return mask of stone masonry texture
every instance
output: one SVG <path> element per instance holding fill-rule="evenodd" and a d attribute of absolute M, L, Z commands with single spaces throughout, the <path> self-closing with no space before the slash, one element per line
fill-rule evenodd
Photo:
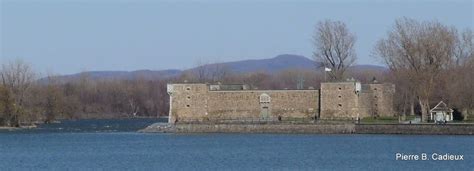
<path fill-rule="evenodd" d="M 360 85 L 358 89 L 357 82 L 339 82 L 337 83 L 321 83 L 321 90 L 249 90 L 245 89 L 237 90 L 211 90 L 209 84 L 168 84 L 168 92 L 170 95 L 170 107 L 169 122 L 174 123 L 178 122 L 183 123 L 201 123 L 223 121 L 240 121 L 244 122 L 290 120 L 294 119 L 309 120 L 318 118 L 323 119 L 354 119 L 367 117 L 386 116 L 393 116 L 393 96 L 395 92 L 395 88 L 393 84 L 366 84 Z"/>

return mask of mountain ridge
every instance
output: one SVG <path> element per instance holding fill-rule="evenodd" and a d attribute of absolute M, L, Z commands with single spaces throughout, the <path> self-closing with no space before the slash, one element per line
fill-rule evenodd
<path fill-rule="evenodd" d="M 131 71 L 90 71 L 73 74 L 56 76 L 58 79 L 66 82 L 76 80 L 84 76 L 87 76 L 92 79 L 132 79 L 139 78 L 151 80 L 156 79 L 165 79 L 178 76 L 185 72 L 194 72 L 203 67 L 213 68 L 214 67 L 219 67 L 224 68 L 233 73 L 241 74 L 255 72 L 265 72 L 273 74 L 286 70 L 294 69 L 307 70 L 313 70 L 321 67 L 321 64 L 304 56 L 288 54 L 282 54 L 272 58 L 260 59 L 250 59 L 218 63 L 207 64 L 184 70 L 173 69 L 157 70 L 150 70 L 146 69 Z M 388 69 L 382 66 L 365 64 L 363 65 L 354 65 L 349 69 L 356 70 L 384 70 Z"/>

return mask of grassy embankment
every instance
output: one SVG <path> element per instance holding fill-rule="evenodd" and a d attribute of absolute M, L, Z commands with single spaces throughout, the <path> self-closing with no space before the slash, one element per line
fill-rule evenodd
<path fill-rule="evenodd" d="M 399 118 L 398 116 L 395 116 L 391 117 L 378 117 L 374 118 L 372 117 L 368 117 L 361 119 L 360 123 L 367 124 L 398 124 L 399 122 Z M 416 116 L 406 116 L 406 120 L 405 121 L 401 121 L 403 122 L 415 119 Z"/>
<path fill-rule="evenodd" d="M 366 117 L 368 118 L 363 118 L 360 123 L 367 124 L 395 124 L 399 123 L 399 118 L 397 117 L 379 117 L 375 118 L 371 117 Z M 474 124 L 474 117 L 469 117 L 467 118 L 469 119 L 460 121 L 459 120 L 455 120 L 451 123 L 469 123 Z M 406 122 L 412 120 L 413 120 L 417 117 L 412 115 L 410 116 L 406 116 L 406 120 L 400 122 Z"/>

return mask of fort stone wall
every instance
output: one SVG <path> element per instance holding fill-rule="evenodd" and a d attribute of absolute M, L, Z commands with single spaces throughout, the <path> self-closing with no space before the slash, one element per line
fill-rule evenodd
<path fill-rule="evenodd" d="M 361 98 L 361 100 L 364 100 L 371 101 L 373 110 L 373 115 L 378 116 L 394 116 L 395 114 L 393 106 L 394 100 L 393 102 L 395 91 L 395 85 L 391 84 L 368 84 L 369 90 L 366 91 L 373 97 Z"/>
<path fill-rule="evenodd" d="M 352 119 L 381 116 L 393 116 L 393 97 L 395 92 L 395 88 L 393 84 L 361 84 L 357 82 L 347 82 L 321 83 L 321 90 L 248 90 L 244 85 L 227 85 L 223 86 L 219 85 L 195 84 L 168 84 L 168 91 L 170 98 L 170 107 L 169 122 L 174 123 L 211 122 L 216 123 L 241 121 L 242 122 L 265 121 L 291 120 L 293 119 L 312 120 L 316 118 L 327 119 Z"/>
<path fill-rule="evenodd" d="M 205 115 L 207 106 L 205 99 L 207 98 L 208 86 L 204 84 L 169 84 L 167 87 L 170 98 L 170 105 L 169 122 L 174 123 L 181 119 L 202 120 Z M 205 100 L 197 100 L 199 99 L 203 99 Z"/>
<path fill-rule="evenodd" d="M 324 119 L 330 119 L 351 118 L 356 118 L 358 115 L 358 103 L 356 91 L 355 82 L 338 82 L 334 83 L 321 83 L 321 112 L 320 117 Z"/>
<path fill-rule="evenodd" d="M 314 118 L 319 111 L 319 90 L 264 90 L 260 91 L 254 90 L 249 90 L 247 91 L 209 91 L 209 98 L 208 119 L 239 119 L 243 120 L 248 119 L 271 120 L 290 118 Z M 261 96 L 268 96 L 269 100 L 267 101 L 261 101 Z"/>
<path fill-rule="evenodd" d="M 361 84 L 357 82 L 336 82 L 332 83 L 321 83 L 321 111 L 320 116 L 324 119 L 354 119 L 367 117 L 390 116 L 394 116 L 393 103 L 393 99 L 395 91 L 395 88 L 393 84 Z"/>
<path fill-rule="evenodd" d="M 293 119 L 311 119 L 317 116 L 319 112 L 319 90 L 232 90 L 228 91 L 224 90 L 210 90 L 208 85 L 204 84 L 171 84 L 167 87 L 170 94 L 170 102 L 171 106 L 170 115 L 170 123 L 181 122 L 205 122 L 228 121 L 243 121 L 247 120 L 251 121 L 260 120 L 258 121 L 266 120 L 271 121 Z"/>

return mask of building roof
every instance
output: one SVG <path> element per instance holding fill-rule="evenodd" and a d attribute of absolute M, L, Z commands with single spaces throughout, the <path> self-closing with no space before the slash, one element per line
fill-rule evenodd
<path fill-rule="evenodd" d="M 211 84 L 213 85 L 208 85 L 210 86 L 210 90 L 212 91 L 219 90 L 246 90 L 248 89 L 248 85 L 242 84 Z"/>
<path fill-rule="evenodd" d="M 321 84 L 354 84 L 358 81 L 337 81 L 335 82 L 321 82 Z"/>
<path fill-rule="evenodd" d="M 450 108 L 449 108 L 447 104 L 442 101 L 440 101 L 435 107 L 430 110 L 430 112 L 437 111 L 445 111 L 452 112 L 454 111 Z"/>

